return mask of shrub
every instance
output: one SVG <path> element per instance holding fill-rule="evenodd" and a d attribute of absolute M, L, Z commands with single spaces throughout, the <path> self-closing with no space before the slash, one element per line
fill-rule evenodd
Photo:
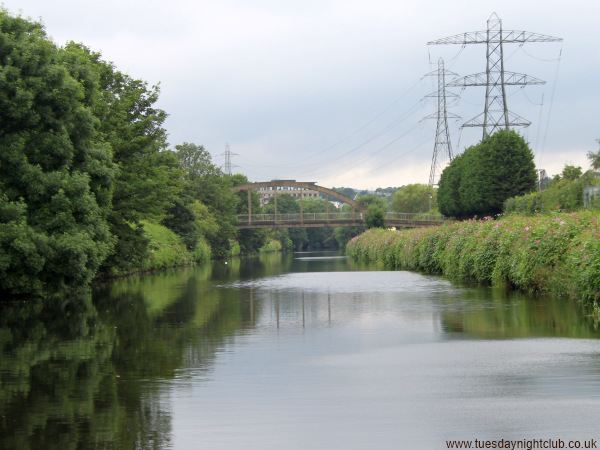
<path fill-rule="evenodd" d="M 262 253 L 281 252 L 282 250 L 282 245 L 280 241 L 274 239 L 270 239 L 260 248 L 260 252 Z"/>

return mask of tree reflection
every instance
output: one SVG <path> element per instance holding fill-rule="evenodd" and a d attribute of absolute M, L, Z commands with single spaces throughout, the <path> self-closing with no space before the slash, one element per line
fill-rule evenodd
<path fill-rule="evenodd" d="M 582 338 L 599 338 L 600 334 L 597 325 L 585 311 L 583 305 L 561 298 L 532 298 L 522 293 L 508 292 L 502 288 L 473 288 L 459 291 L 463 307 L 457 307 L 456 298 L 447 299 L 452 308 L 442 308 L 441 325 L 446 332 L 460 332 L 481 338 L 557 337 Z"/>
<path fill-rule="evenodd" d="M 184 377 L 187 369 L 210 371 L 212 362 L 229 337 L 254 324 L 255 310 L 248 300 L 248 291 L 236 289 L 214 289 L 208 281 L 212 273 L 209 267 L 123 281 L 98 288 L 93 295 L 87 292 L 43 303 L 3 304 L 0 319 L 0 448 L 45 449 L 111 448 L 120 449 L 168 447 L 171 439 L 171 422 L 166 385 L 176 377 Z"/>

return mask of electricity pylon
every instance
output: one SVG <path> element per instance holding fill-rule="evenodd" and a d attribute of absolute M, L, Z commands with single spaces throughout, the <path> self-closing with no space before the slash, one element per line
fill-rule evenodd
<path fill-rule="evenodd" d="M 531 122 L 508 110 L 506 95 L 506 85 L 518 85 L 545 84 L 543 80 L 524 74 L 505 71 L 503 48 L 504 44 L 517 43 L 521 45 L 533 42 L 560 42 L 561 38 L 526 31 L 510 30 L 503 30 L 501 20 L 494 11 L 487 21 L 487 30 L 481 31 L 468 32 L 428 42 L 428 45 L 455 44 L 465 45 L 470 44 L 487 44 L 486 57 L 487 63 L 485 72 L 466 76 L 453 81 L 448 85 L 455 87 L 482 86 L 486 87 L 484 112 L 464 123 L 462 127 L 483 127 L 483 138 L 490 135 L 500 128 L 508 129 L 512 126 L 529 126 Z"/>
<path fill-rule="evenodd" d="M 224 173 L 230 176 L 232 175 L 232 167 L 239 167 L 231 164 L 231 156 L 238 156 L 238 154 L 236 153 L 231 152 L 229 145 L 230 144 L 226 144 L 226 148 L 224 153 L 220 154 L 225 157 L 224 168 Z"/>
<path fill-rule="evenodd" d="M 447 162 L 451 161 L 453 157 L 448 122 L 448 117 L 453 118 L 459 118 L 459 116 L 448 112 L 447 105 L 447 97 L 457 97 L 457 95 L 446 90 L 446 75 L 457 77 L 459 75 L 444 68 L 444 59 L 438 58 L 438 69 L 425 75 L 426 76 L 437 76 L 437 91 L 426 96 L 426 98 L 437 98 L 437 111 L 425 117 L 424 119 L 437 119 L 436 134 L 429 179 L 429 186 L 434 186 L 436 183 L 436 176 Z"/>

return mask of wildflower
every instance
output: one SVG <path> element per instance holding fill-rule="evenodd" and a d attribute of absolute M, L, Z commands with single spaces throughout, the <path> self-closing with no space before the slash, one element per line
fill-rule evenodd
<path fill-rule="evenodd" d="M 529 231 L 530 229 L 529 225 L 528 227 L 527 225 L 524 229 L 525 231 Z"/>

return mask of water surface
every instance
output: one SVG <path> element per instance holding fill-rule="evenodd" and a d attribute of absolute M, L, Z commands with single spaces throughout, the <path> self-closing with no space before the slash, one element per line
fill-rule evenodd
<path fill-rule="evenodd" d="M 0 320 L 0 448 L 31 449 L 109 448 L 240 449 L 442 449 L 447 439 L 598 438 L 597 420 L 600 410 L 600 332 L 577 304 L 556 299 L 534 299 L 501 290 L 456 286 L 441 278 L 357 266 L 337 254 L 268 255 L 118 281 L 95 289 L 93 298 L 68 298 L 50 305 L 23 304 L 3 308 Z"/>

